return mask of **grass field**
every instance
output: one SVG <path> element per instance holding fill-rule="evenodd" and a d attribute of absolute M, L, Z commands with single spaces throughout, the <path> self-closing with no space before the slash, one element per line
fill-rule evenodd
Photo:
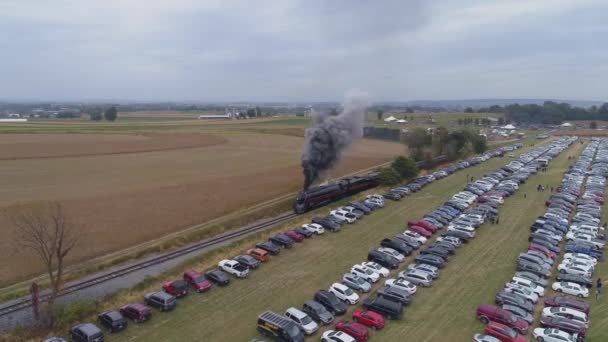
<path fill-rule="evenodd" d="M 82 247 L 75 250 L 71 258 L 72 263 L 113 252 L 172 233 L 298 190 L 303 182 L 300 164 L 304 130 L 309 120 L 297 118 L 280 118 L 242 121 L 169 121 L 98 123 L 83 121 L 49 121 L 33 122 L 22 125 L 0 125 L 0 212 L 15 204 L 43 200 L 56 200 L 62 203 L 71 217 L 82 229 Z M 363 139 L 356 142 L 345 154 L 341 162 L 323 177 L 333 178 L 383 163 L 407 152 L 403 144 Z M 0 214 L 0 287 L 36 274 L 43 270 L 36 259 L 27 255 L 14 256 L 11 227 Z"/>
<path fill-rule="evenodd" d="M 255 319 L 260 312 L 268 309 L 281 312 L 290 306 L 299 306 L 319 288 L 326 288 L 357 262 L 363 261 L 368 250 L 374 247 L 384 237 L 391 236 L 404 229 L 406 220 L 416 218 L 440 204 L 464 186 L 468 174 L 476 178 L 507 163 L 507 158 L 492 160 L 433 183 L 420 192 L 397 203 L 390 202 L 381 212 L 374 214 L 336 234 L 328 234 L 303 243 L 275 258 L 258 270 L 254 271 L 247 280 L 234 280 L 230 287 L 222 289 L 214 288 L 211 292 L 201 295 L 192 295 L 180 301 L 177 309 L 169 314 L 156 313 L 153 320 L 142 325 L 132 326 L 125 332 L 110 338 L 117 341 L 146 340 L 170 341 L 203 339 L 210 341 L 245 341 L 256 336 Z M 468 341 L 474 332 L 483 328 L 474 317 L 474 309 L 479 303 L 492 301 L 495 294 L 513 271 L 516 254 L 525 248 L 527 241 L 528 225 L 543 209 L 542 200 L 549 194 L 532 192 L 541 176 L 536 176 L 502 207 L 500 226 L 483 226 L 475 241 L 459 250 L 442 272 L 441 278 L 432 288 L 420 290 L 401 322 L 391 322 L 382 332 L 373 332 L 373 340 L 395 341 L 407 336 L 410 341 L 445 341 L 446 336 L 450 336 L 449 341 Z M 543 175 L 543 183 L 556 186 L 568 165 L 567 155 L 576 153 L 582 149 L 578 145 L 553 161 L 550 171 Z M 253 241 L 239 243 L 235 250 L 198 261 L 193 268 L 202 269 L 210 267 L 220 259 L 248 247 Z M 139 300 L 142 291 L 133 291 L 120 299 Z M 523 199 L 523 192 L 528 192 L 528 199 Z M 158 288 L 160 284 L 153 284 L 150 289 Z M 108 304 L 118 306 L 119 301 Z"/>

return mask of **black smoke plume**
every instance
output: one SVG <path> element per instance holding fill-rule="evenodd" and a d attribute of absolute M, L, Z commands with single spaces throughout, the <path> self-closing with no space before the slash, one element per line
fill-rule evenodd
<path fill-rule="evenodd" d="M 318 179 L 321 172 L 332 168 L 340 158 L 343 151 L 351 144 L 353 140 L 362 136 L 366 109 L 368 105 L 368 101 L 366 96 L 362 94 L 352 94 L 347 96 L 343 107 L 343 111 L 336 116 L 330 116 L 325 113 L 313 113 L 313 126 L 306 130 L 305 139 L 305 147 L 301 158 L 304 177 L 304 190 L 308 189 L 312 183 Z"/>

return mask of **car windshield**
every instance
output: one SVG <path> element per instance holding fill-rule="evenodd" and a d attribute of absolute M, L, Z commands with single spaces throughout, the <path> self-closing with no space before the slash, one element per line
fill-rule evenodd
<path fill-rule="evenodd" d="M 344 290 L 344 294 L 348 296 L 350 296 L 354 293 L 353 292 L 350 288 L 348 288 Z"/>
<path fill-rule="evenodd" d="M 203 276 L 199 276 L 195 278 L 194 281 L 196 283 L 200 283 L 205 281 L 205 278 Z"/>
<path fill-rule="evenodd" d="M 365 283 L 365 281 L 361 278 L 356 278 L 354 279 L 358 284 L 362 284 L 361 285 Z"/>
<path fill-rule="evenodd" d="M 304 317 L 300 319 L 301 323 L 304 325 L 310 324 L 312 321 L 312 319 L 308 316 L 304 316 Z"/>
<path fill-rule="evenodd" d="M 367 268 L 365 268 L 364 271 L 366 274 L 371 275 L 374 273 L 374 272 Z"/>
<path fill-rule="evenodd" d="M 518 337 L 517 336 L 518 334 L 517 333 L 514 329 L 510 329 L 509 331 L 508 329 L 507 335 L 512 338 Z"/>

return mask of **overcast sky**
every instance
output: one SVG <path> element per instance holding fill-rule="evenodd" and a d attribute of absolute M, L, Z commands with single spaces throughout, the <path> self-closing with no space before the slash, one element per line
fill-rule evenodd
<path fill-rule="evenodd" d="M 0 5 L 0 99 L 82 100 L 87 99 L 126 99 L 147 101 L 182 100 L 220 101 L 303 101 L 340 100 L 347 90 L 355 88 L 368 92 L 374 101 L 432 99 L 509 98 L 542 98 L 606 100 L 608 79 L 608 1 L 604 0 L 296 0 L 217 0 L 1 0 Z"/>

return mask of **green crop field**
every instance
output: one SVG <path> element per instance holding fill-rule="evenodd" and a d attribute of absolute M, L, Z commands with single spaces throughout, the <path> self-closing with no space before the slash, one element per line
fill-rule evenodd
<path fill-rule="evenodd" d="M 433 183 L 418 193 L 399 202 L 389 202 L 387 207 L 336 234 L 329 233 L 298 245 L 292 250 L 284 251 L 245 280 L 234 280 L 228 288 L 215 288 L 203 295 L 194 294 L 180 301 L 177 309 L 170 313 L 157 313 L 151 321 L 141 325 L 132 325 L 126 332 L 111 337 L 112 341 L 149 340 L 168 341 L 177 340 L 246 341 L 258 335 L 255 329 L 255 320 L 260 311 L 271 310 L 282 313 L 288 306 L 298 307 L 318 289 L 328 287 L 354 264 L 365 259 L 367 251 L 375 247 L 382 238 L 390 236 L 403 230 L 407 219 L 415 219 L 442 203 L 465 185 L 467 174 L 478 177 L 507 163 L 507 158 L 492 160 Z M 578 155 L 583 146 L 576 144 L 553 161 L 549 171 L 532 177 L 501 209 L 501 225 L 483 225 L 474 241 L 458 250 L 441 274 L 440 278 L 430 289 L 421 289 L 405 312 L 403 320 L 389 323 L 383 331 L 373 332 L 372 340 L 394 341 L 404 337 L 414 341 L 447 341 L 468 341 L 474 333 L 482 330 L 484 326 L 475 319 L 474 310 L 479 303 L 493 302 L 494 295 L 515 271 L 515 255 L 525 250 L 530 225 L 536 216 L 542 214 L 549 192 L 538 193 L 534 190 L 537 184 L 556 186 L 569 165 L 567 155 Z M 602 326 L 592 325 L 591 334 L 601 334 Z M 344 319 L 353 311 L 352 306 Z M 410 257 L 401 268 L 411 261 Z"/>

